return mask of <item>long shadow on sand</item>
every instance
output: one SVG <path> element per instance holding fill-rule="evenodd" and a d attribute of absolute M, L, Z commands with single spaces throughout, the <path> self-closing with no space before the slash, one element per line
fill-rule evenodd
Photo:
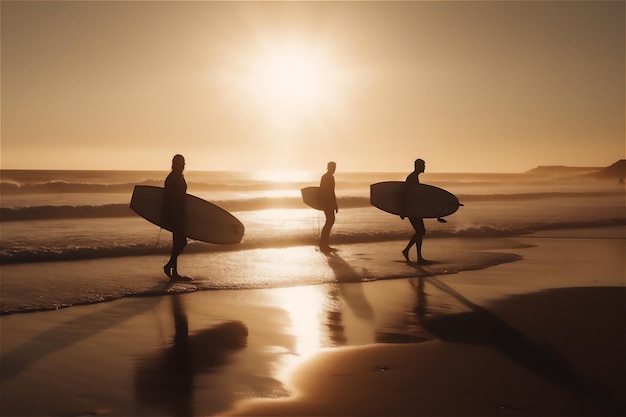
<path fill-rule="evenodd" d="M 335 276 L 341 296 L 357 317 L 367 320 L 372 320 L 374 316 L 373 309 L 366 297 L 363 290 L 362 276 L 343 259 L 337 252 L 332 252 L 326 255 L 327 261 Z"/>
<path fill-rule="evenodd" d="M 328 334 L 333 346 L 344 346 L 347 342 L 344 325 L 343 314 L 341 310 L 339 300 L 343 300 L 347 306 L 351 309 L 355 316 L 363 320 L 369 321 L 373 320 L 373 309 L 366 297 L 363 290 L 362 283 L 362 276 L 354 269 L 339 255 L 335 251 L 324 253 L 329 266 L 332 270 L 337 282 L 330 289 L 329 296 L 334 302 L 335 307 L 326 311 L 327 320 L 325 324 L 328 330 Z"/>
<path fill-rule="evenodd" d="M 609 394 L 605 388 L 591 382 L 575 371 L 570 363 L 558 351 L 532 340 L 482 307 L 475 304 L 435 277 L 416 278 L 420 281 L 415 287 L 417 298 L 415 313 L 422 326 L 436 337 L 444 341 L 455 343 L 482 344 L 491 346 L 519 364 L 543 378 L 567 390 L 580 398 L 584 398 L 607 412 L 607 415 L 624 415 L 624 403 Z M 471 309 L 469 312 L 431 317 L 426 317 L 426 308 L 423 282 L 431 285 L 453 297 Z M 427 275 L 427 271 L 417 267 L 422 275 Z"/>
<path fill-rule="evenodd" d="M 95 312 L 71 319 L 37 335 L 8 352 L 0 356 L 0 380 L 6 381 L 11 379 L 27 368 L 33 363 L 41 358 L 79 342 L 128 320 L 154 308 L 160 301 L 161 297 L 146 297 L 141 303 L 119 303 L 113 302 L 106 308 L 99 309 Z M 169 284 L 165 283 L 153 290 L 157 291 L 166 289 Z"/>

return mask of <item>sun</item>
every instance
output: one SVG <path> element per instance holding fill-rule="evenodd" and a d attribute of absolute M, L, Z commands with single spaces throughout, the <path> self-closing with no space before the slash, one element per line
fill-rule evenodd
<path fill-rule="evenodd" d="M 304 105 L 313 103 L 321 99 L 321 94 L 325 86 L 329 81 L 323 61 L 313 55 L 308 55 L 302 51 L 281 51 L 267 57 L 260 65 L 259 89 L 262 94 L 276 104 L 289 105 Z"/>
<path fill-rule="evenodd" d="M 250 57 L 248 68 L 247 87 L 255 101 L 266 110 L 283 115 L 301 115 L 310 112 L 318 112 L 331 103 L 332 96 L 331 92 L 335 89 L 338 81 L 332 59 L 328 51 L 323 48 L 296 42 L 272 44 L 260 49 Z"/>

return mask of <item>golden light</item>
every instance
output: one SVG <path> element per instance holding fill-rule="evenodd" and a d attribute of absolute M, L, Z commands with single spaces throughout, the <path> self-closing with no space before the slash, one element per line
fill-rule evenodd
<path fill-rule="evenodd" d="M 288 332 L 295 337 L 294 349 L 289 355 L 285 356 L 277 368 L 277 372 L 280 378 L 288 379 L 294 369 L 300 364 L 322 349 L 325 336 L 322 332 L 321 321 L 322 323 L 327 294 L 323 293 L 324 286 L 304 286 L 278 289 L 276 293 L 276 303 L 288 312 L 291 320 L 291 328 Z"/>
<path fill-rule="evenodd" d="M 322 112 L 333 104 L 333 95 L 336 95 L 339 82 L 339 72 L 329 50 L 325 47 L 303 42 L 292 41 L 267 43 L 246 57 L 244 87 L 254 102 L 270 115 L 278 119 L 291 118 Z"/>
<path fill-rule="evenodd" d="M 309 106 L 314 104 L 322 98 L 322 92 L 328 81 L 328 74 L 323 62 L 320 58 L 302 50 L 279 50 L 266 57 L 259 69 L 259 85 L 261 93 L 275 104 L 289 106 L 295 105 L 302 106 Z"/>
<path fill-rule="evenodd" d="M 267 170 L 255 172 L 253 178 L 256 180 L 265 182 L 289 184 L 290 183 L 313 182 L 319 181 L 320 173 L 316 172 L 297 170 L 275 170 L 273 171 Z M 300 190 L 296 190 L 298 196 Z"/>
<path fill-rule="evenodd" d="M 296 352 L 299 356 L 306 357 L 318 351 L 321 347 L 322 342 L 321 325 L 323 310 L 325 299 L 320 287 L 298 287 L 290 288 L 282 293 L 281 306 L 289 313 L 292 323 L 291 333 L 296 336 Z"/>
<path fill-rule="evenodd" d="M 253 38 L 247 38 L 237 48 L 231 49 L 210 73 L 210 80 L 216 96 L 223 97 L 223 115 L 235 117 L 233 128 L 234 134 L 245 135 L 246 140 L 267 148 L 263 150 L 263 161 L 254 161 L 264 167 L 284 171 L 273 175 L 272 182 L 293 182 L 293 175 L 286 170 L 310 169 L 309 161 L 318 160 L 323 171 L 328 156 L 319 154 L 333 152 L 327 148 L 335 146 L 337 137 L 352 119 L 355 101 L 358 97 L 363 78 L 346 59 L 347 55 L 340 53 L 340 48 L 323 39 L 282 33 L 278 35 L 265 33 Z M 304 152 L 311 158 L 303 164 Z M 317 176 L 312 181 L 320 180 Z"/>

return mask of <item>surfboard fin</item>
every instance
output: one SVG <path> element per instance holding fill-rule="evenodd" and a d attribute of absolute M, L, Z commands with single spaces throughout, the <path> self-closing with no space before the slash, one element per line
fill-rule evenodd
<path fill-rule="evenodd" d="M 438 219 L 437 217 L 437 221 L 441 223 L 447 223 L 447 221 L 443 218 L 439 217 Z"/>

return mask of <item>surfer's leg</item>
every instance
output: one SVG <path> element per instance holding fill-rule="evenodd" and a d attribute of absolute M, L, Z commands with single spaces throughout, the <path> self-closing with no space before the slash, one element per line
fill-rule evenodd
<path fill-rule="evenodd" d="M 421 253 L 423 236 L 419 236 L 416 240 L 417 259 L 419 263 L 420 262 L 424 260 Z"/>
<path fill-rule="evenodd" d="M 410 262 L 409 254 L 411 247 L 415 244 L 415 240 L 416 236 L 415 233 L 411 238 L 407 245 L 402 251 L 402 253 L 406 261 L 406 262 Z"/>
<path fill-rule="evenodd" d="M 417 252 L 417 257 L 418 263 L 427 263 L 431 262 L 422 257 L 422 245 L 423 237 L 426 231 L 424 224 L 423 219 L 419 218 L 420 219 L 415 219 L 415 223 L 412 222 L 414 228 L 416 232 L 415 237 L 415 241 Z"/>
<path fill-rule="evenodd" d="M 171 253 L 170 258 L 166 264 L 164 266 L 164 272 L 171 280 L 172 276 L 172 270 L 174 267 L 175 262 L 174 253 L 175 248 L 176 244 L 175 243 L 176 241 L 173 234 Z"/>
<path fill-rule="evenodd" d="M 187 240 L 185 234 L 178 232 L 173 232 L 173 238 L 172 247 L 170 260 L 164 267 L 165 272 L 170 278 L 179 276 L 177 269 L 177 263 L 178 257 L 183 251 L 187 244 Z"/>
<path fill-rule="evenodd" d="M 417 219 L 409 217 L 409 220 L 414 229 L 414 233 L 409 241 L 407 245 L 402 252 L 403 255 L 406 261 L 406 262 L 410 262 L 410 250 L 415 243 L 416 245 L 416 242 L 419 236 L 418 235 L 416 225 L 417 225 L 416 220 Z"/>
<path fill-rule="evenodd" d="M 163 266 L 164 272 L 170 279 L 172 276 L 172 268 L 170 264 L 170 262 Z"/>
<path fill-rule="evenodd" d="M 320 241 L 319 245 L 321 249 L 329 249 L 329 245 L 330 233 L 335 221 L 335 215 L 334 210 L 324 210 L 326 221 L 322 229 L 321 234 Z"/>
<path fill-rule="evenodd" d="M 423 260 L 421 253 L 422 239 L 425 233 L 425 229 L 423 219 L 414 217 L 409 217 L 409 221 L 414 229 L 414 233 L 409 242 L 405 248 L 402 252 L 407 262 L 410 262 L 409 255 L 410 250 L 414 244 L 417 250 L 417 258 L 418 262 Z"/>
<path fill-rule="evenodd" d="M 177 261 L 179 256 L 183 251 L 187 244 L 187 240 L 184 234 L 178 234 L 175 246 L 175 248 L 173 251 L 174 256 L 173 257 L 174 261 L 173 266 L 173 273 L 178 276 L 177 265 Z"/>

